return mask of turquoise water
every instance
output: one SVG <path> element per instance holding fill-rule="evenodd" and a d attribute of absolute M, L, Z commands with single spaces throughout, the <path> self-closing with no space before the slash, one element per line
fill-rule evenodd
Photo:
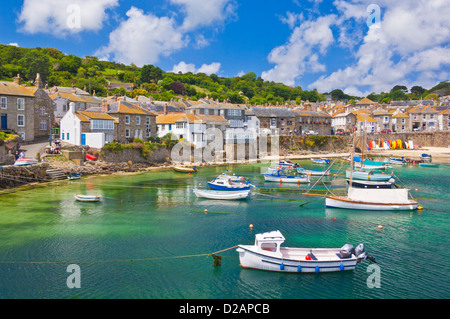
<path fill-rule="evenodd" d="M 355 211 L 324 208 L 324 199 L 300 195 L 312 185 L 291 185 L 265 182 L 260 171 L 269 164 L 248 164 L 203 168 L 191 176 L 169 170 L 142 174 L 84 178 L 77 181 L 66 181 L 44 188 L 38 188 L 0 196 L 0 298 L 88 298 L 251 299 L 255 298 L 272 299 L 322 298 L 371 299 L 449 298 L 450 227 L 449 186 L 450 166 L 442 164 L 440 168 L 401 167 L 393 169 L 400 182 L 412 189 L 411 193 L 425 209 L 420 211 L 396 212 Z M 214 267 L 210 254 L 240 244 L 252 244 L 256 233 L 279 229 L 286 238 L 285 246 L 310 247 L 340 247 L 347 243 L 354 245 L 364 242 L 368 254 L 375 257 L 380 270 L 380 288 L 369 288 L 367 282 L 369 261 L 358 264 L 355 271 L 312 274 L 293 274 L 269 272 L 241 268 L 236 249 L 222 251 L 222 266 Z M 227 169 L 250 179 L 257 187 L 251 200 L 225 201 L 197 199 L 192 191 L 194 187 L 206 188 L 206 182 Z M 68 289 L 66 282 L 69 275 L 66 268 L 71 264 L 79 265 L 81 273 L 81 288 Z M 103 195 L 103 203 L 77 203 L 73 196 L 78 193 Z M 321 189 L 345 190 L 344 181 L 337 179 L 315 187 Z M 299 160 L 301 166 L 318 169 L 322 167 Z M 338 174 L 339 165 L 335 165 L 333 172 Z"/>

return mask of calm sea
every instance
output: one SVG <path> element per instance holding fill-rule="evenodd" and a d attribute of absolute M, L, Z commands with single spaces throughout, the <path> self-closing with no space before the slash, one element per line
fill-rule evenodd
<path fill-rule="evenodd" d="M 301 196 L 312 184 L 291 185 L 265 182 L 260 171 L 269 165 L 263 163 L 202 168 L 191 176 L 169 170 L 130 175 L 84 178 L 77 181 L 64 181 L 45 188 L 38 188 L 0 196 L 0 298 L 72 298 L 229 299 L 337 299 L 416 299 L 449 298 L 450 232 L 450 166 L 441 164 L 440 168 L 420 168 L 416 166 L 395 167 L 394 172 L 399 183 L 411 189 L 411 195 L 419 201 L 424 210 L 401 212 L 356 211 L 325 208 L 323 198 Z M 220 252 L 222 266 L 214 268 L 211 254 L 240 244 L 253 244 L 255 233 L 280 230 L 286 239 L 285 246 L 298 247 L 341 247 L 345 244 L 365 244 L 368 254 L 377 258 L 379 288 L 369 285 L 371 262 L 363 261 L 354 271 L 312 274 L 275 273 L 241 268 L 235 248 Z M 207 182 L 227 170 L 246 177 L 256 186 L 251 199 L 236 201 L 197 199 L 192 191 L 195 187 L 207 189 Z M 340 175 L 345 168 L 336 163 L 331 171 L 337 178 L 317 185 L 318 190 L 344 191 L 346 186 Z M 72 264 L 79 265 L 80 288 L 68 288 L 66 279 L 73 274 L 66 269 Z M 76 202 L 73 195 L 78 193 L 103 195 L 103 203 Z M 324 169 L 307 161 L 298 161 L 303 167 Z"/>

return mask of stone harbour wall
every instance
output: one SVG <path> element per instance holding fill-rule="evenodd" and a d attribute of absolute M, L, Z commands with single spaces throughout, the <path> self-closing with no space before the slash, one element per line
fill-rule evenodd
<path fill-rule="evenodd" d="M 47 173 L 48 163 L 42 163 L 40 164 L 21 166 L 8 165 L 0 167 L 0 188 L 10 188 L 32 183 L 40 182 L 44 182 L 48 180 Z"/>

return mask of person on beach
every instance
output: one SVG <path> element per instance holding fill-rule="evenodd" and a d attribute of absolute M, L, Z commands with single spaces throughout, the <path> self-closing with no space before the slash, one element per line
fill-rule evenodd
<path fill-rule="evenodd" d="M 15 156 L 15 160 L 16 162 L 19 158 L 19 156 L 20 156 L 18 151 L 16 151 Z"/>
<path fill-rule="evenodd" d="M 20 156 L 20 158 L 24 158 L 25 156 L 25 152 L 23 151 L 21 151 Z"/>

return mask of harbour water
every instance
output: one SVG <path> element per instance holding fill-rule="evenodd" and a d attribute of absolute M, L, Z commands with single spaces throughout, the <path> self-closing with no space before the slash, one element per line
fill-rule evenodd
<path fill-rule="evenodd" d="M 393 168 L 400 183 L 411 189 L 412 196 L 418 200 L 423 210 L 400 212 L 357 211 L 325 208 L 323 198 L 300 195 L 313 184 L 282 184 L 265 182 L 260 170 L 269 165 L 261 163 L 200 168 L 198 173 L 190 175 L 169 170 L 131 175 L 91 177 L 13 193 L 0 196 L 0 298 L 79 298 L 224 299 L 421 299 L 449 298 L 450 230 L 450 166 L 441 164 L 440 168 L 421 168 L 417 165 Z M 235 247 L 220 253 L 222 266 L 214 268 L 211 254 L 241 244 L 253 244 L 255 234 L 279 229 L 286 238 L 285 247 L 341 247 L 345 244 L 365 244 L 368 254 L 375 257 L 379 268 L 379 288 L 370 285 L 369 261 L 358 264 L 356 270 L 335 273 L 303 274 L 271 272 L 241 268 Z M 207 181 L 226 171 L 245 176 L 256 186 L 251 199 L 235 201 L 197 199 L 193 193 L 194 187 L 207 189 Z M 67 278 L 72 274 L 66 270 L 71 263 L 80 266 L 80 288 L 67 288 Z M 74 194 L 103 195 L 103 201 L 99 203 L 75 202 Z M 346 185 L 342 179 L 315 186 L 320 190 L 331 189 L 345 191 Z M 297 161 L 305 168 L 324 169 L 307 161 Z M 331 174 L 341 174 L 335 164 Z"/>

